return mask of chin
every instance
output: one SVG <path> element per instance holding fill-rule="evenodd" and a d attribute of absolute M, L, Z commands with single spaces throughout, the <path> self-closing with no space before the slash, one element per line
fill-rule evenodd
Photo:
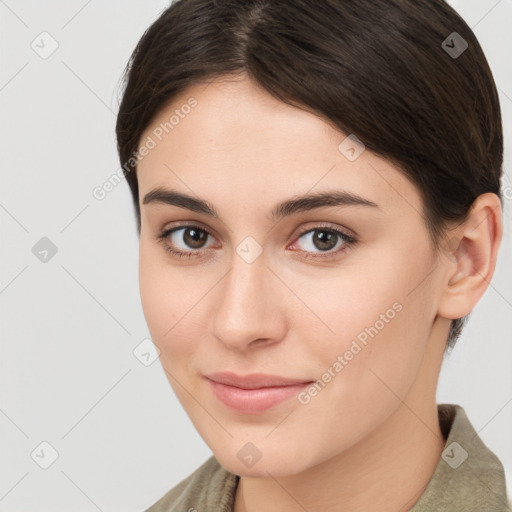
<path fill-rule="evenodd" d="M 244 454 L 232 456 L 227 455 L 225 450 L 220 453 L 214 453 L 217 460 L 225 469 L 239 476 L 256 478 L 259 477 L 283 477 L 290 476 L 305 471 L 309 467 L 302 454 L 298 455 L 301 450 L 294 450 L 289 453 L 281 453 L 278 448 L 273 454 L 263 449 L 260 453 L 260 457 L 252 466 L 250 459 L 245 463 L 243 462 Z M 245 452 L 249 453 L 250 449 Z"/>

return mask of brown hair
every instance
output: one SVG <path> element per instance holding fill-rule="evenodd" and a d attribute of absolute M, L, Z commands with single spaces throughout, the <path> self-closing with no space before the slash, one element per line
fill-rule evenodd
<path fill-rule="evenodd" d="M 459 15 L 442 0 L 229 0 L 177 0 L 148 28 L 136 46 L 124 73 L 124 89 L 117 120 L 116 131 L 120 161 L 132 193 L 140 229 L 136 157 L 141 136 L 157 113 L 180 91 L 199 82 L 246 73 L 273 96 L 286 103 L 318 114 L 344 133 L 356 135 L 368 149 L 394 163 L 419 189 L 424 203 L 423 215 L 435 248 L 439 249 L 446 225 L 464 221 L 474 200 L 481 194 L 491 191 L 501 198 L 500 185 L 503 157 L 503 134 L 498 92 L 485 56 L 473 32 Z M 447 347 L 453 347 L 464 324 L 465 318 L 452 321 Z"/>

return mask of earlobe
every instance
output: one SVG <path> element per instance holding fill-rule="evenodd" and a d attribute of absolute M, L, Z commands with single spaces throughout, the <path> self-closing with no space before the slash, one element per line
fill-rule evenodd
<path fill-rule="evenodd" d="M 449 241 L 445 246 L 440 256 L 446 267 L 446 276 L 439 306 L 439 315 L 449 319 L 461 318 L 472 311 L 490 284 L 495 269 L 498 251 L 502 236 L 502 228 L 501 202 L 498 196 L 492 193 L 486 193 L 477 197 L 472 206 L 466 221 L 455 229 Z"/>

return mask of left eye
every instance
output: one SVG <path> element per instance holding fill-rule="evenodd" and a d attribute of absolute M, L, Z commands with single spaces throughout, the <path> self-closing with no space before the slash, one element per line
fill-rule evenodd
<path fill-rule="evenodd" d="M 316 228 L 303 233 L 297 240 L 303 239 L 304 241 L 300 250 L 307 252 L 338 252 L 333 250 L 348 245 L 353 242 L 352 238 L 338 230 L 322 228 Z"/>

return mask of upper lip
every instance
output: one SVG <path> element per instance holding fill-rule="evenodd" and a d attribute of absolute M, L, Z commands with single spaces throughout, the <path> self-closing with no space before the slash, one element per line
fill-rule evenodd
<path fill-rule="evenodd" d="M 310 380 L 300 379 L 264 374 L 257 374 L 239 375 L 229 372 L 219 372 L 205 375 L 206 378 L 215 382 L 243 389 L 255 389 L 267 387 L 288 386 L 313 382 Z"/>

